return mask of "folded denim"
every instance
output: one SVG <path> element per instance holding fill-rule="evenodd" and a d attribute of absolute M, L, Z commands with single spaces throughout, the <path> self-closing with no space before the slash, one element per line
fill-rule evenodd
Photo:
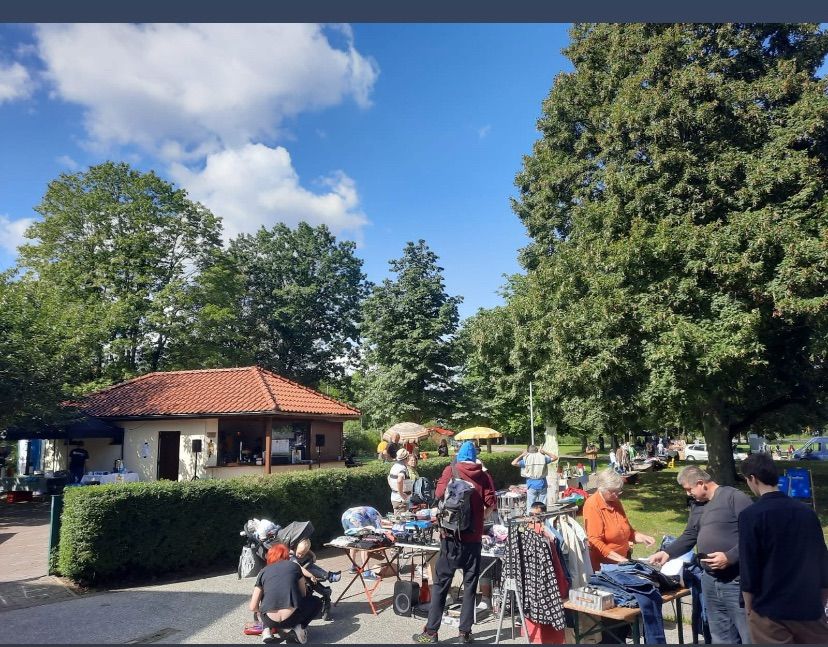
<path fill-rule="evenodd" d="M 637 563 L 616 565 L 604 565 L 599 573 L 590 578 L 590 584 L 611 591 L 618 606 L 639 607 L 645 636 L 645 643 L 650 644 L 666 644 L 663 623 L 661 593 L 652 581 L 639 572 Z M 635 604 L 630 604 L 630 596 L 635 600 Z"/>

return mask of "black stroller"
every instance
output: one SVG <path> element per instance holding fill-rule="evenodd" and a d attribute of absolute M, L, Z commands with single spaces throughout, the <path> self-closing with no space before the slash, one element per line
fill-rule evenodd
<path fill-rule="evenodd" d="M 313 534 L 314 528 L 310 521 L 292 522 L 283 528 L 275 524 L 260 529 L 260 520 L 248 520 L 240 534 L 246 540 L 239 560 L 238 577 L 255 577 L 266 564 L 267 552 L 273 545 L 281 543 L 287 545 L 293 554 L 299 543 Z M 321 582 L 326 581 L 335 581 L 339 579 L 339 573 L 331 573 L 314 564 L 314 557 L 311 552 L 301 560 L 293 559 L 311 573 L 317 581 L 306 580 L 311 590 L 322 598 L 323 604 L 321 614 L 322 620 L 331 621 L 331 588 Z M 336 575 L 336 580 L 331 579 Z"/>

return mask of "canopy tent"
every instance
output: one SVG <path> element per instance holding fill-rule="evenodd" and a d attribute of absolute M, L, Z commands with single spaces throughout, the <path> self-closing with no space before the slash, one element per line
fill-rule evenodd
<path fill-rule="evenodd" d="M 463 441 L 468 440 L 487 440 L 487 451 L 491 453 L 491 439 L 502 437 L 502 434 L 493 429 L 485 427 L 472 427 L 461 432 L 455 436 L 455 440 Z"/>
<path fill-rule="evenodd" d="M 452 430 L 440 427 L 434 426 L 436 427 L 431 427 L 427 428 L 429 432 L 435 434 L 446 437 L 454 436 L 455 432 Z"/>
<path fill-rule="evenodd" d="M 400 433 L 400 442 L 415 441 L 419 441 L 428 437 L 431 433 L 424 426 L 411 422 L 404 422 L 395 424 L 382 434 L 383 439 L 390 442 L 393 435 L 396 433 Z"/>

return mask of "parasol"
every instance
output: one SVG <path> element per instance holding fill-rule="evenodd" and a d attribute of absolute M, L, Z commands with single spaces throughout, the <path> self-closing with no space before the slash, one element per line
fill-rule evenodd
<path fill-rule="evenodd" d="M 428 431 L 432 433 L 447 437 L 454 436 L 455 432 L 452 430 L 440 427 L 434 426 L 436 427 L 428 427 Z"/>
<path fill-rule="evenodd" d="M 503 437 L 501 433 L 493 429 L 485 427 L 474 427 L 465 430 L 456 435 L 454 438 L 461 441 L 470 440 L 484 440 Z"/>
<path fill-rule="evenodd" d="M 390 442 L 393 434 L 400 433 L 400 442 L 413 441 L 419 441 L 428 437 L 430 433 L 424 426 L 411 422 L 403 422 L 394 425 L 387 430 L 383 435 L 383 439 Z"/>

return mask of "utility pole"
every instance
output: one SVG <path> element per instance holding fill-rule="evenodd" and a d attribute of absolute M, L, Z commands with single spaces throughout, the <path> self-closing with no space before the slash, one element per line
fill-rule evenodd
<path fill-rule="evenodd" d="M 530 411 L 530 420 L 531 440 L 531 444 L 534 445 L 535 443 L 534 425 L 533 406 L 533 386 L 531 381 L 529 385 L 530 397 L 529 407 Z"/>

